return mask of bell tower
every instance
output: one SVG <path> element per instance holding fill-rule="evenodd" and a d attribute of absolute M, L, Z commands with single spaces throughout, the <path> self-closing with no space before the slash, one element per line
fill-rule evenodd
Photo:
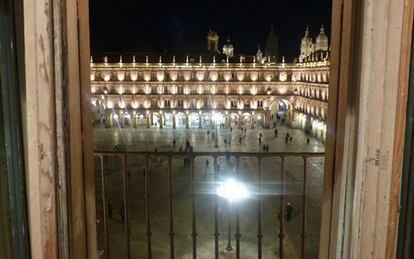
<path fill-rule="evenodd" d="M 208 33 L 207 38 L 207 50 L 213 52 L 218 52 L 218 43 L 219 37 L 215 31 L 210 30 Z"/>
<path fill-rule="evenodd" d="M 327 51 L 329 47 L 328 44 L 328 38 L 326 34 L 325 35 L 325 30 L 323 24 L 320 29 L 320 33 L 317 37 L 316 40 L 316 44 L 315 46 L 316 50 L 320 50 Z"/>

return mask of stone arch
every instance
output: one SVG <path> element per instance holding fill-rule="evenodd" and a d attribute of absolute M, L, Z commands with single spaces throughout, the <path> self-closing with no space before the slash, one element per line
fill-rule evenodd
<path fill-rule="evenodd" d="M 143 126 L 147 124 L 147 119 L 148 115 L 144 112 L 136 112 L 134 120 L 135 120 L 135 125 L 136 127 L 141 126 Z"/>
<path fill-rule="evenodd" d="M 169 127 L 173 127 L 173 123 L 174 117 L 173 113 L 169 111 L 165 111 L 167 112 L 164 112 L 164 121 L 163 119 L 164 126 Z"/>
<path fill-rule="evenodd" d="M 203 112 L 201 116 L 202 126 L 202 128 L 206 128 L 214 126 L 213 125 L 212 118 L 212 114 L 209 112 Z"/>
<path fill-rule="evenodd" d="M 239 116 L 240 116 L 239 114 L 235 112 L 231 112 L 229 115 L 229 123 L 230 127 L 235 127 L 239 126 Z"/>
<path fill-rule="evenodd" d="M 133 125 L 132 118 L 132 114 L 131 114 L 127 112 L 126 112 L 124 113 L 123 113 L 121 117 L 122 117 L 122 127 L 132 127 Z"/>
<path fill-rule="evenodd" d="M 264 113 L 262 112 L 257 112 L 257 114 L 256 112 L 254 116 L 255 118 L 255 122 L 256 126 L 264 128 L 265 126 L 266 121 L 266 117 Z"/>
<path fill-rule="evenodd" d="M 199 126 L 200 118 L 201 115 L 199 113 L 195 112 L 191 112 L 188 117 L 189 123 L 189 128 L 199 128 L 200 124 Z"/>
<path fill-rule="evenodd" d="M 274 98 L 276 99 L 272 100 L 269 106 L 269 110 L 270 109 L 272 114 L 276 113 L 279 109 L 279 105 L 278 107 L 279 102 L 283 102 L 287 109 L 288 110 L 293 110 L 293 106 L 291 102 L 289 100 L 282 98 Z"/>
<path fill-rule="evenodd" d="M 245 112 L 239 116 L 241 116 L 241 121 L 242 125 L 240 126 L 252 126 L 254 122 L 253 119 L 253 117 L 249 112 Z"/>
<path fill-rule="evenodd" d="M 275 98 L 271 103 L 269 107 L 270 113 L 270 115 L 268 119 L 270 119 L 270 124 L 268 123 L 269 125 L 275 127 L 278 123 L 278 122 L 283 124 L 288 123 L 286 124 L 290 125 L 293 119 L 293 111 L 294 111 L 292 102 L 284 98 Z"/>
<path fill-rule="evenodd" d="M 151 117 L 151 126 L 159 128 L 161 125 L 161 117 L 162 115 L 160 113 L 156 112 L 152 112 Z"/>
<path fill-rule="evenodd" d="M 118 127 L 119 125 L 119 117 L 120 117 L 118 113 L 117 114 L 116 110 L 112 110 L 114 111 L 110 112 L 109 117 L 109 124 L 108 122 L 109 127 Z"/>
<path fill-rule="evenodd" d="M 177 112 L 175 116 L 175 123 L 177 128 L 185 128 L 186 126 L 187 121 L 187 117 L 185 113 L 183 112 Z"/>

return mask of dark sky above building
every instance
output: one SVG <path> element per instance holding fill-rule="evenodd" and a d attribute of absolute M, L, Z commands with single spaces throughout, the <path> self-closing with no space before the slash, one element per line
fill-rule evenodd
<path fill-rule="evenodd" d="M 107 52 L 153 52 L 166 51 L 173 53 L 182 54 L 206 50 L 206 37 L 209 29 L 215 30 L 220 37 L 219 44 L 220 50 L 229 36 L 236 53 L 255 54 L 260 43 L 262 51 L 272 23 L 279 39 L 279 57 L 284 56 L 290 61 L 299 55 L 300 40 L 304 34 L 305 26 L 309 26 L 312 36 L 317 36 L 320 27 L 323 23 L 329 37 L 331 14 L 331 0 L 260 0 L 254 1 L 238 0 L 212 0 L 208 1 L 194 0 L 171 1 L 165 0 L 90 0 L 91 47 L 92 53 Z"/>

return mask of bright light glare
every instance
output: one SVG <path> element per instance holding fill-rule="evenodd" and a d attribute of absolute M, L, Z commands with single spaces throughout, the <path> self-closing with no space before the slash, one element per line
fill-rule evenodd
<path fill-rule="evenodd" d="M 224 198 L 230 202 L 237 202 L 241 200 L 249 197 L 249 193 L 248 191 L 243 184 L 231 178 L 224 182 L 220 183 L 216 190 L 216 194 L 219 196 Z"/>

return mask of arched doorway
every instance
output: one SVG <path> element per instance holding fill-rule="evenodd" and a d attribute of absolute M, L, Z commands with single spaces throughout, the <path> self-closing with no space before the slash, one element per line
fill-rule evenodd
<path fill-rule="evenodd" d="M 109 125 L 107 126 L 112 127 L 120 127 L 120 123 L 119 121 L 120 117 L 119 114 L 114 111 L 114 112 L 111 113 L 109 117 Z"/>
<path fill-rule="evenodd" d="M 145 126 L 147 123 L 147 118 L 144 113 L 138 113 L 140 114 L 136 114 L 136 126 Z"/>
<path fill-rule="evenodd" d="M 100 125 L 104 125 L 105 111 L 104 104 L 98 99 L 94 99 L 90 102 L 92 102 L 92 107 L 93 121 L 93 125 L 95 126 Z"/>
<path fill-rule="evenodd" d="M 176 127 L 179 128 L 185 128 L 186 126 L 186 117 L 185 113 L 181 112 L 178 112 L 176 115 Z"/>
<path fill-rule="evenodd" d="M 219 112 L 215 112 L 217 113 L 213 113 L 212 118 L 213 127 L 214 126 L 220 128 L 224 128 L 225 122 L 225 118 L 223 114 Z"/>
<path fill-rule="evenodd" d="M 160 127 L 160 115 L 157 113 L 153 113 L 152 116 L 152 126 L 158 128 Z"/>
<path fill-rule="evenodd" d="M 270 125 L 274 127 L 278 124 L 285 125 L 290 124 L 292 118 L 292 114 L 293 108 L 292 110 L 292 105 L 288 100 L 284 99 L 276 99 L 271 105 L 271 123 Z"/>
<path fill-rule="evenodd" d="M 256 113 L 256 118 L 255 116 L 256 122 L 256 127 L 259 127 L 264 128 L 265 124 L 265 115 L 263 113 L 259 112 L 260 113 Z"/>
<path fill-rule="evenodd" d="M 242 120 L 241 121 L 242 125 L 240 126 L 252 126 L 253 122 L 252 117 L 250 113 L 245 113 L 240 116 L 242 116 Z"/>
<path fill-rule="evenodd" d="M 230 116 L 230 127 L 238 127 L 239 125 L 239 114 L 235 113 L 231 113 Z"/>
<path fill-rule="evenodd" d="M 124 113 L 123 116 L 123 127 L 128 128 L 128 127 L 132 127 L 132 123 L 131 116 L 129 113 Z"/>
<path fill-rule="evenodd" d="M 171 127 L 172 129 L 173 125 L 173 114 L 170 112 L 165 112 L 164 117 L 164 126 L 169 127 Z"/>
<path fill-rule="evenodd" d="M 211 114 L 209 113 L 204 113 L 202 116 L 202 127 L 204 128 L 208 128 L 214 126 L 212 125 Z"/>
<path fill-rule="evenodd" d="M 199 119 L 200 115 L 196 113 L 191 113 L 189 116 L 189 127 L 192 128 L 198 128 L 199 126 Z"/>

